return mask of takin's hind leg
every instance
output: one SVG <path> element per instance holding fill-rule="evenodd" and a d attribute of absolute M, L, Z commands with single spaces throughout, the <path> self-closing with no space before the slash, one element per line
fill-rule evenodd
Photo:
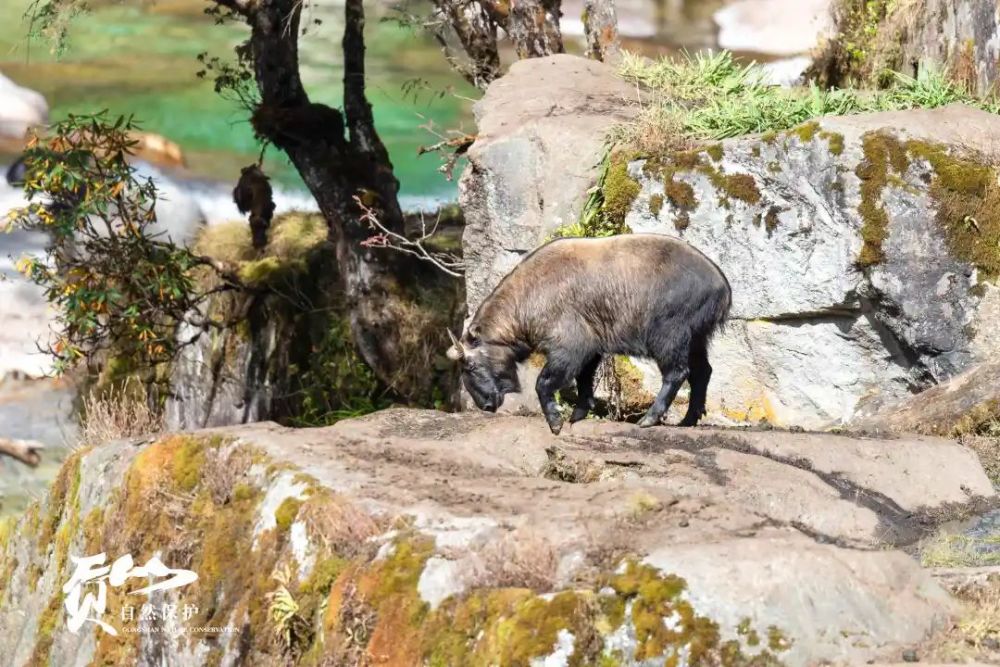
<path fill-rule="evenodd" d="M 594 407 L 594 379 L 601 360 L 601 355 L 596 355 L 586 363 L 576 378 L 577 394 L 577 401 L 570 419 L 571 424 L 583 420 Z"/>
<path fill-rule="evenodd" d="M 689 363 L 690 371 L 688 379 L 691 391 L 688 411 L 680 423 L 680 426 L 695 426 L 706 411 L 707 390 L 712 372 L 705 343 L 699 343 L 692 346 Z"/>
<path fill-rule="evenodd" d="M 671 405 L 680 387 L 687 378 L 689 373 L 688 360 L 688 346 L 685 345 L 671 353 L 658 356 L 657 361 L 662 377 L 662 386 L 654 401 L 639 423 L 639 427 L 650 427 L 658 424 Z"/>

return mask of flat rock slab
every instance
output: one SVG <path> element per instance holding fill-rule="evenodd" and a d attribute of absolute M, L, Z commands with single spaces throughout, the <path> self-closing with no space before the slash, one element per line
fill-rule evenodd
<path fill-rule="evenodd" d="M 759 627 L 780 627 L 792 644 L 784 658 L 791 664 L 812 664 L 821 659 L 853 662 L 918 642 L 952 610 L 948 596 L 912 558 L 892 546 L 912 543 L 940 523 L 995 502 L 996 495 L 973 453 L 950 441 L 928 437 L 884 440 L 825 434 L 674 428 L 639 429 L 631 425 L 596 421 L 579 422 L 561 436 L 551 436 L 541 418 L 389 410 L 328 428 L 297 431 L 262 424 L 233 431 L 279 460 L 295 455 L 298 467 L 374 511 L 413 514 L 416 524 L 448 549 L 475 549 L 506 532 L 530 530 L 551 540 L 560 556 L 565 586 L 573 580 L 573 563 L 599 543 L 646 555 L 646 562 L 687 579 L 694 607 L 720 622 L 724 635 L 748 617 Z M 430 566 L 421 593 L 435 603 L 464 589 L 462 557 L 453 553 Z"/>
<path fill-rule="evenodd" d="M 903 650 L 919 645 L 956 612 L 955 603 L 936 579 L 901 548 L 945 521 L 994 503 L 996 497 L 974 455 L 953 443 L 931 437 L 884 440 L 825 434 L 656 427 L 643 430 L 631 425 L 588 419 L 553 437 L 542 418 L 392 409 L 324 428 L 294 429 L 263 423 L 109 444 L 79 452 L 62 468 L 51 496 L 6 530 L 0 564 L 10 574 L 0 593 L 0 651 L 12 664 L 287 665 L 290 653 L 278 643 L 271 604 L 280 581 L 301 608 L 300 628 L 316 626 L 319 636 L 299 635 L 297 646 L 324 664 L 449 665 L 481 664 L 566 665 L 577 650 L 581 664 L 595 664 L 603 656 L 623 665 L 653 665 L 729 655 L 775 657 L 786 665 L 847 664 L 900 659 Z M 200 578 L 184 591 L 165 591 L 158 603 L 200 602 L 199 624 L 237 627 L 239 634 L 190 639 L 181 632 L 133 633 L 116 644 L 95 627 L 72 634 L 61 611 L 70 558 L 97 551 L 145 559 L 159 552 L 170 566 L 191 567 Z"/>
<path fill-rule="evenodd" d="M 858 421 L 855 426 L 865 430 L 891 432 L 912 432 L 948 435 L 955 433 L 974 431 L 977 426 L 1000 415 L 1000 362 L 994 361 L 980 364 L 953 378 L 901 402 L 886 408 L 872 416 Z"/>

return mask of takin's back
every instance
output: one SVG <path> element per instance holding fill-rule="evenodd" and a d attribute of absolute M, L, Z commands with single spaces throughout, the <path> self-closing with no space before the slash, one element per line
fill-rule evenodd
<path fill-rule="evenodd" d="M 529 330 L 544 330 L 565 316 L 582 317 L 595 329 L 620 335 L 650 326 L 655 319 L 678 318 L 705 334 L 710 334 L 725 318 L 731 299 L 729 283 L 719 268 L 699 251 L 679 239 L 656 234 L 629 234 L 602 238 L 569 238 L 552 241 L 527 256 L 500 284 L 482 306 L 476 318 L 485 327 L 511 317 L 530 320 L 517 323 Z"/>

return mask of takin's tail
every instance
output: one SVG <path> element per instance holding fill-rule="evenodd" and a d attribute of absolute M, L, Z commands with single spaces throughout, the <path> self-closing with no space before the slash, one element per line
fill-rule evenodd
<path fill-rule="evenodd" d="M 727 280 L 724 285 L 713 291 L 705 300 L 697 313 L 695 325 L 693 329 L 696 335 L 702 337 L 706 342 L 712 338 L 716 332 L 724 331 L 729 318 L 730 311 L 732 304 L 732 292 Z"/>

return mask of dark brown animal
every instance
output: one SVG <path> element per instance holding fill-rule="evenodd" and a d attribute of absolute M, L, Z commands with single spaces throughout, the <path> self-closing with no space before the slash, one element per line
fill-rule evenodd
<path fill-rule="evenodd" d="M 257 249 L 263 249 L 267 244 L 267 231 L 270 225 L 275 209 L 272 190 L 269 180 L 257 164 L 242 168 L 240 178 L 233 191 L 233 200 L 241 214 L 249 214 L 249 222 L 252 234 L 252 246 Z"/>
<path fill-rule="evenodd" d="M 480 410 L 496 411 L 506 393 L 520 391 L 515 365 L 537 350 L 547 357 L 535 389 L 551 431 L 558 434 L 563 424 L 554 393 L 576 379 L 578 398 L 570 422 L 580 421 L 593 407 L 593 381 L 601 357 L 612 353 L 655 359 L 662 375 L 663 385 L 639 426 L 658 424 L 685 380 L 691 384 L 691 400 L 681 425 L 694 425 L 703 416 L 711 370 L 707 349 L 713 333 L 725 322 L 731 303 L 731 287 L 720 269 L 696 249 L 677 239 L 660 235 L 634 234 L 597 239 L 559 239 L 538 248 L 509 273 L 477 310 L 464 335 L 447 351 L 450 358 L 461 361 L 464 385 Z"/>

